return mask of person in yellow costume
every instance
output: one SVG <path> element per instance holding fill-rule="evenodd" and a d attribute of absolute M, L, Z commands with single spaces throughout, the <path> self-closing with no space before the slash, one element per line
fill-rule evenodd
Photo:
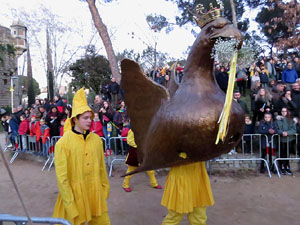
<path fill-rule="evenodd" d="M 209 180 L 205 166 L 205 162 L 195 162 L 197 163 L 187 164 L 188 165 L 175 166 L 171 168 L 166 181 L 165 188 L 161 204 L 168 209 L 168 213 L 164 220 L 163 219 L 162 225 L 179 225 L 185 214 L 189 215 L 188 216 L 188 220 L 191 225 L 205 225 L 207 220 L 206 211 L 206 207 L 214 205 L 214 201 Z"/>
<path fill-rule="evenodd" d="M 60 140 L 56 143 L 55 150 L 55 164 L 57 183 L 59 191 L 58 197 L 54 209 L 53 217 L 62 218 L 68 220 L 74 225 L 83 225 L 87 222 L 91 225 L 110 225 L 110 220 L 108 215 L 107 202 L 109 195 L 109 185 L 104 158 L 102 140 L 97 134 L 89 133 L 90 126 L 94 115 L 87 103 L 84 90 L 80 89 L 75 93 L 73 101 L 73 109 L 71 119 L 71 125 Z"/>
<path fill-rule="evenodd" d="M 128 173 L 136 169 L 139 165 L 137 157 L 137 146 L 134 139 L 134 134 L 132 130 L 130 129 L 128 133 L 127 139 L 127 143 L 129 146 L 129 152 L 126 159 L 126 163 L 128 166 L 127 172 L 125 173 Z M 158 189 L 162 189 L 162 186 L 158 184 L 156 179 L 155 176 L 155 171 L 153 170 L 148 170 L 147 173 L 150 179 L 151 186 L 154 188 Z M 125 177 L 123 183 L 123 188 L 125 191 L 126 192 L 130 192 L 132 191 L 130 187 L 130 180 L 132 177 L 132 175 Z"/>

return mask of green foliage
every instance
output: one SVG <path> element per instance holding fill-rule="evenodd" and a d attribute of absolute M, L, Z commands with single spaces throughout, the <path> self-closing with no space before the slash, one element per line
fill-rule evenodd
<path fill-rule="evenodd" d="M 70 84 L 68 88 L 68 92 L 64 95 L 63 94 L 63 98 L 67 100 L 67 104 L 72 104 L 73 99 L 74 95 L 71 84 Z"/>
<path fill-rule="evenodd" d="M 151 69 L 155 67 L 162 66 L 164 66 L 166 63 L 167 57 L 167 53 L 165 53 L 158 51 L 154 48 L 152 46 L 148 46 L 147 49 L 143 50 L 142 55 L 142 63 L 141 63 L 143 68 L 146 69 Z M 154 59 L 156 56 L 156 65 Z"/>
<path fill-rule="evenodd" d="M 218 6 L 216 2 L 216 0 L 196 0 L 192 1 L 188 0 L 169 0 L 172 2 L 177 4 L 178 8 L 181 12 L 181 16 L 176 16 L 176 23 L 181 26 L 182 26 L 188 23 L 192 23 L 196 25 L 194 21 L 193 17 L 196 13 L 196 6 L 199 4 L 203 4 L 203 5 L 205 9 L 209 9 L 209 4 L 212 3 L 215 7 Z M 249 24 L 249 20 L 247 19 L 243 21 L 241 21 L 242 16 L 245 10 L 244 0 L 235 0 L 235 7 L 237 18 L 238 24 L 238 28 L 242 30 L 241 31 L 245 32 L 248 28 Z M 232 15 L 230 3 L 230 0 L 225 0 L 223 1 L 224 7 L 224 16 L 231 21 L 232 21 Z"/>
<path fill-rule="evenodd" d="M 255 20 L 260 26 L 263 33 L 267 38 L 267 42 L 273 46 L 276 41 L 280 38 L 285 37 L 289 34 L 287 33 L 288 27 L 284 25 L 282 20 L 279 21 L 274 18 L 282 17 L 283 13 L 283 10 L 279 8 L 277 4 L 275 3 L 274 3 L 272 8 L 270 11 L 270 8 L 264 7 L 262 9 L 258 14 Z"/>
<path fill-rule="evenodd" d="M 16 50 L 14 46 L 10 44 L 0 44 L 0 62 L 3 66 L 5 59 L 5 55 L 7 55 L 11 57 L 14 57 L 16 53 Z"/>
<path fill-rule="evenodd" d="M 131 59 L 137 62 L 138 64 L 141 58 L 141 55 L 139 53 L 135 53 L 133 49 L 131 50 L 126 49 L 122 52 L 121 53 L 117 53 L 116 57 L 118 62 L 120 62 L 124 59 L 126 58 Z"/>
<path fill-rule="evenodd" d="M 146 20 L 151 30 L 153 30 L 155 32 L 159 32 L 163 29 L 166 28 L 166 31 L 167 33 L 171 31 L 172 29 L 172 28 L 171 24 L 167 21 L 166 17 L 165 17 L 161 15 L 153 15 L 151 14 L 146 17 Z"/>
<path fill-rule="evenodd" d="M 18 83 L 20 87 L 25 87 L 21 90 L 23 90 L 23 94 L 27 94 L 28 96 L 28 89 L 30 81 L 30 79 L 26 76 L 18 76 L 18 82 L 20 83 Z M 32 77 L 32 82 L 34 94 L 36 96 L 40 94 L 41 92 L 40 93 L 39 83 L 33 78 Z"/>
<path fill-rule="evenodd" d="M 71 83 L 72 87 L 76 89 L 81 89 L 79 88 L 84 87 L 92 90 L 96 93 L 100 93 L 101 87 L 102 84 L 110 80 L 111 70 L 109 64 L 109 62 L 104 56 L 96 54 L 95 46 L 90 46 L 87 50 L 85 57 L 81 58 L 71 65 L 70 65 L 69 69 L 72 73 L 72 77 L 73 79 Z"/>

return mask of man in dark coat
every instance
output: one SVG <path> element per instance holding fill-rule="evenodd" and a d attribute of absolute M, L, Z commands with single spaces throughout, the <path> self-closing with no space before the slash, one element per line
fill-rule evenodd
<path fill-rule="evenodd" d="M 241 95 L 242 94 L 238 91 L 236 91 L 234 92 L 234 96 L 233 100 L 234 100 L 238 103 L 239 103 L 245 114 L 249 114 L 249 110 L 246 103 L 240 99 Z"/>
<path fill-rule="evenodd" d="M 109 91 L 111 94 L 112 101 L 111 102 L 114 109 L 116 109 L 117 102 L 118 98 L 118 96 L 120 89 L 120 85 L 117 83 L 115 78 L 113 77 L 112 76 L 111 81 L 109 85 Z"/>

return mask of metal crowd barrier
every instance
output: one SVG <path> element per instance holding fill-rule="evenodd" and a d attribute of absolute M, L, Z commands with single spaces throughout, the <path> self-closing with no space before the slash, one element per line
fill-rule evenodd
<path fill-rule="evenodd" d="M 266 143 L 267 149 L 265 150 L 268 150 L 269 144 L 267 135 L 263 134 L 244 134 L 242 137 L 242 153 L 242 158 L 222 158 L 222 156 L 210 161 L 215 161 L 219 162 L 224 161 L 263 161 L 266 166 L 268 173 L 269 177 L 271 178 L 272 176 L 270 170 L 269 164 L 268 164 L 267 160 L 261 157 L 262 153 L 261 144 L 261 137 L 264 136 L 265 136 Z M 260 156 L 256 157 L 253 150 L 253 139 L 256 137 L 258 137 L 259 147 L 259 155 Z M 245 146 L 246 140 L 245 142 L 245 137 L 250 137 L 250 144 L 251 148 L 250 149 L 250 158 L 248 157 L 243 157 L 244 156 L 246 156 L 245 150 Z"/>
<path fill-rule="evenodd" d="M 287 157 L 285 158 L 281 158 L 281 141 L 281 136 L 277 134 L 273 134 L 275 135 L 272 135 L 272 149 L 275 142 L 274 139 L 275 138 L 277 137 L 278 142 L 278 156 L 274 161 L 275 168 L 277 173 L 278 177 L 281 178 L 280 170 L 278 166 L 278 161 L 289 160 L 296 161 L 300 161 L 300 158 L 298 150 L 298 136 L 300 135 L 296 134 L 287 136 L 287 143 L 286 141 L 287 149 Z M 292 140 L 290 142 L 289 137 L 294 136 L 295 136 L 295 146 L 294 144 L 295 150 L 295 157 L 289 157 L 291 156 L 290 151 L 290 147 Z M 286 143 L 284 142 L 282 142 L 282 143 Z"/>
<path fill-rule="evenodd" d="M 42 169 L 43 172 L 44 170 L 49 162 L 50 162 L 48 169 L 48 171 L 50 171 L 52 166 L 53 166 L 55 158 L 54 155 L 54 151 L 56 142 L 63 136 L 53 136 L 51 139 L 51 146 L 50 144 L 51 152 L 49 149 L 49 153 L 50 153 Z M 104 153 L 106 156 L 107 152 L 107 147 L 105 138 L 101 137 L 101 138 L 104 143 L 105 148 L 104 151 L 105 151 Z"/>
<path fill-rule="evenodd" d="M 114 159 L 110 160 L 110 165 L 109 176 L 111 176 L 114 163 L 118 161 L 121 162 L 125 162 L 127 154 L 126 149 L 126 148 L 123 141 L 124 139 L 127 140 L 127 137 L 111 137 L 109 140 L 109 147 L 110 153 L 112 152 L 115 154 L 110 154 L 110 158 L 111 157 Z M 114 141 L 114 147 L 115 147 L 112 151 L 112 141 Z M 117 147 L 119 147 L 117 141 L 118 140 L 120 140 L 120 149 Z M 117 159 L 117 155 L 120 155 L 119 159 L 118 157 Z M 118 154 L 119 153 L 121 154 Z"/>
<path fill-rule="evenodd" d="M 43 151 L 42 139 L 43 137 L 41 136 L 39 141 L 36 141 L 36 136 L 24 135 L 17 135 L 19 136 L 15 137 L 15 146 L 14 153 L 10 161 L 10 163 L 13 163 L 20 153 L 27 153 L 37 155 L 42 155 Z M 7 150 L 7 149 L 8 148 L 4 149 Z"/>
<path fill-rule="evenodd" d="M 45 224 L 53 225 L 56 224 L 68 225 L 72 225 L 70 222 L 64 219 L 57 218 L 41 217 L 31 217 L 31 219 L 32 223 Z M 23 225 L 28 223 L 28 218 L 26 217 L 16 216 L 8 214 L 0 214 L 0 225 L 3 225 L 3 222 L 8 222 L 13 223 L 17 225 Z"/>
<path fill-rule="evenodd" d="M 49 154 L 45 163 L 42 169 L 43 172 L 44 170 L 49 162 L 50 162 L 48 169 L 49 172 L 51 168 L 54 163 L 54 150 L 56 142 L 62 137 L 60 136 L 54 136 L 51 138 L 49 150 L 48 152 Z"/>

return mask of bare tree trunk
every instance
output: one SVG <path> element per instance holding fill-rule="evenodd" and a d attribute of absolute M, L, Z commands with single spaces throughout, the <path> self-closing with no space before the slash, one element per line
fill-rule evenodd
<path fill-rule="evenodd" d="M 32 71 L 31 58 L 29 45 L 27 45 L 27 79 L 28 77 L 27 84 L 27 88 L 28 102 L 28 106 L 30 106 L 35 103 L 35 96 L 33 84 L 33 78 Z"/>
<path fill-rule="evenodd" d="M 121 79 L 121 74 L 120 74 L 118 66 L 117 61 L 112 45 L 107 29 L 106 25 L 103 22 L 97 9 L 95 4 L 95 0 L 86 0 L 89 6 L 90 11 L 96 28 L 102 40 L 105 47 L 109 63 L 111 68 L 112 74 L 115 77 L 117 82 L 119 83 Z"/>
<path fill-rule="evenodd" d="M 51 100 L 53 100 L 54 96 L 54 87 L 53 66 L 52 57 L 52 53 L 50 45 L 50 36 L 48 28 L 47 28 L 46 32 L 47 38 L 47 80 L 48 88 L 47 86 L 48 92 L 48 98 Z"/>
<path fill-rule="evenodd" d="M 232 11 L 232 16 L 233 24 L 236 28 L 237 27 L 237 23 L 236 14 L 234 0 L 230 0 L 231 9 Z"/>

